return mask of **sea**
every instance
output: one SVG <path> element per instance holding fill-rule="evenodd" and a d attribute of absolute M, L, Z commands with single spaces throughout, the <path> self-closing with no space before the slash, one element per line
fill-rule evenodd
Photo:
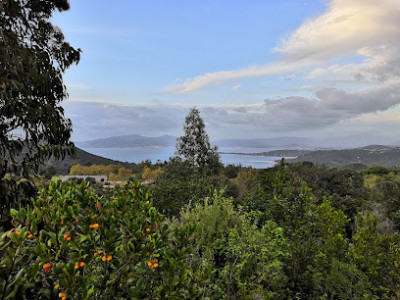
<path fill-rule="evenodd" d="M 148 160 L 154 163 L 158 161 L 164 162 L 169 160 L 169 158 L 173 156 L 176 150 L 175 147 L 144 147 L 122 148 L 90 148 L 80 147 L 84 150 L 90 153 L 111 159 L 126 162 L 139 163 Z M 218 149 L 223 164 L 227 165 L 231 164 L 236 165 L 240 165 L 245 167 L 262 168 L 268 168 L 274 166 L 281 159 L 280 157 L 244 155 L 244 153 L 257 153 L 277 150 L 273 148 L 232 148 L 222 147 Z M 236 153 L 234 154 L 224 154 L 226 153 Z"/>

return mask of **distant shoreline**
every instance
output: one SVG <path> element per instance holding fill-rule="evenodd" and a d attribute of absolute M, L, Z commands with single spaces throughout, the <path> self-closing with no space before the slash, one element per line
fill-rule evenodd
<path fill-rule="evenodd" d="M 238 155 L 259 156 L 264 156 L 275 157 L 288 158 L 293 159 L 316 150 L 305 149 L 299 150 L 290 150 L 284 149 L 282 150 L 276 150 L 265 152 L 261 152 L 255 153 L 257 152 L 249 153 L 229 152 L 217 152 L 220 154 L 228 154 Z"/>

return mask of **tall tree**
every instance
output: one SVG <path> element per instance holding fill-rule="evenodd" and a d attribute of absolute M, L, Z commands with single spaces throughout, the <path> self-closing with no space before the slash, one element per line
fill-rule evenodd
<path fill-rule="evenodd" d="M 185 119 L 184 130 L 184 135 L 178 138 L 176 146 L 176 154 L 181 156 L 192 165 L 194 169 L 199 171 L 202 174 L 210 174 L 216 171 L 221 165 L 217 146 L 211 147 L 209 140 L 209 137 L 205 130 L 205 125 L 198 109 L 192 108 Z"/>
<path fill-rule="evenodd" d="M 60 104 L 67 96 L 62 76 L 65 70 L 74 63 L 78 63 L 80 58 L 80 50 L 72 47 L 66 42 L 60 29 L 48 22 L 54 11 L 64 11 L 69 9 L 68 0 L 0 0 L 0 194 L 2 210 L 11 204 L 14 196 L 11 187 L 19 176 L 27 176 L 32 170 L 36 170 L 41 162 L 50 156 L 63 157 L 72 151 L 74 145 L 69 141 L 72 129 L 71 121 L 64 117 L 64 112 Z M 6 173 L 13 174 L 6 179 Z"/>

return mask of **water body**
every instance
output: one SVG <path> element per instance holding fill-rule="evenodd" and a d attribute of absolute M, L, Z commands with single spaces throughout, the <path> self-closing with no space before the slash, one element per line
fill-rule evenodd
<path fill-rule="evenodd" d="M 132 148 L 81 148 L 90 153 L 107 158 L 124 162 L 128 162 L 139 163 L 146 160 L 149 160 L 154 163 L 158 161 L 168 161 L 170 157 L 174 156 L 175 151 L 175 147 L 146 148 L 142 147 L 136 147 Z M 268 168 L 274 166 L 279 157 L 257 156 L 252 156 L 236 154 L 220 154 L 222 163 L 226 165 L 230 164 L 246 166 L 250 166 L 254 168 Z M 219 152 L 250 153 L 255 153 L 275 150 L 271 148 L 266 149 L 264 148 L 220 148 Z"/>

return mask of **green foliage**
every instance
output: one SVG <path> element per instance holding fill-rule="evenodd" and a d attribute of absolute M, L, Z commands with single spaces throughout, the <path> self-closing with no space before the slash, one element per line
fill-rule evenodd
<path fill-rule="evenodd" d="M 251 210 L 261 211 L 263 214 L 262 220 L 272 219 L 279 224 L 284 224 L 288 214 L 292 214 L 299 207 L 289 208 L 289 206 L 296 205 L 296 201 L 292 201 L 294 194 L 291 178 L 286 174 L 286 165 L 282 162 L 280 166 L 256 172 L 250 169 L 245 174 L 246 181 L 243 180 L 243 176 L 239 176 L 243 173 L 239 173 L 237 180 L 242 181 L 242 188 L 244 182 L 243 196 L 237 199 L 238 203 L 247 207 Z"/>
<path fill-rule="evenodd" d="M 304 298 L 315 298 L 320 297 L 329 290 L 328 294 L 337 295 L 331 278 L 337 274 L 337 267 L 342 266 L 343 260 L 347 247 L 345 236 L 345 226 L 348 221 L 345 215 L 340 211 L 336 211 L 327 200 L 318 205 L 311 203 L 310 194 L 306 192 L 295 197 L 302 208 L 298 214 L 294 213 L 288 216 L 285 227 L 290 243 L 290 248 L 291 258 L 287 262 L 291 286 L 291 290 L 295 291 Z"/>
<path fill-rule="evenodd" d="M 364 180 L 362 174 L 345 168 L 328 168 L 324 166 L 317 166 L 307 162 L 288 165 L 287 170 L 288 174 L 293 178 L 297 177 L 302 181 L 306 182 L 307 186 L 311 188 L 316 198 L 321 199 L 325 196 L 332 198 L 332 205 L 337 209 L 341 210 L 354 222 L 355 217 L 360 211 L 368 206 L 369 193 L 368 189 L 364 186 Z"/>
<path fill-rule="evenodd" d="M 213 194 L 215 187 L 206 183 L 203 179 L 196 182 L 188 181 L 172 181 L 162 178 L 149 188 L 154 196 L 154 206 L 162 213 L 168 217 L 178 216 L 180 211 L 191 201 L 196 202 L 204 198 Z"/>
<path fill-rule="evenodd" d="M 362 174 L 371 174 L 382 175 L 389 174 L 389 170 L 387 168 L 380 166 L 375 166 L 368 168 L 361 171 L 359 172 Z"/>
<path fill-rule="evenodd" d="M 397 230 L 400 230 L 400 179 L 398 176 L 389 174 L 381 176 L 376 179 L 375 184 L 372 188 L 371 195 L 375 203 L 379 204 L 383 209 L 385 213 L 391 221 L 393 221 Z"/>
<path fill-rule="evenodd" d="M 6 176 L 0 180 L 0 211 L 1 213 L 0 226 L 10 227 L 10 209 L 14 207 L 23 207 L 27 205 L 29 198 L 35 196 L 38 190 L 36 186 L 32 180 L 28 180 L 24 178 L 20 178 L 8 176 Z"/>
<path fill-rule="evenodd" d="M 197 203 L 183 211 L 179 221 L 175 219 L 175 226 L 196 225 L 196 239 L 191 251 L 194 255 L 192 263 L 193 267 L 203 270 L 212 270 L 211 277 L 204 287 L 204 295 L 212 299 L 229 299 L 255 297 L 263 297 L 267 299 L 276 299 L 283 291 L 287 279 L 284 273 L 283 260 L 289 256 L 287 249 L 287 243 L 282 230 L 272 221 L 267 222 L 260 228 L 258 220 L 259 214 L 240 211 L 235 210 L 231 201 L 217 194 L 212 198 L 206 198 L 203 203 Z"/>
<path fill-rule="evenodd" d="M 188 161 L 184 161 L 179 157 L 172 157 L 169 162 L 164 164 L 161 166 L 163 171 L 162 177 L 161 178 L 166 180 L 173 181 L 186 181 L 190 180 L 193 174 L 193 171 Z M 144 166 L 143 169 L 144 171 Z"/>
<path fill-rule="evenodd" d="M 143 178 L 144 182 L 150 184 L 155 182 L 157 178 L 161 176 L 163 172 L 163 171 L 160 166 L 157 169 L 153 170 L 146 166 L 145 167 L 142 176 L 142 180 Z"/>
<path fill-rule="evenodd" d="M 208 135 L 205 130 L 205 126 L 204 122 L 200 116 L 199 110 L 193 107 L 185 118 L 184 131 L 184 135 L 178 138 L 176 148 L 177 149 L 176 154 L 184 157 L 184 159 L 190 163 L 194 171 L 198 171 L 200 175 L 209 175 L 215 173 L 221 167 L 220 158 L 216 146 L 211 148 Z"/>
<path fill-rule="evenodd" d="M 398 233 L 390 235 L 382 234 L 378 227 L 378 219 L 369 213 L 357 215 L 357 231 L 353 238 L 353 242 L 348 255 L 356 266 L 359 268 L 368 279 L 369 284 L 365 287 L 368 293 L 380 299 L 398 299 L 400 296 L 400 246 L 399 248 L 400 238 Z"/>
<path fill-rule="evenodd" d="M 16 205 L 18 196 L 23 190 L 23 186 L 17 184 L 18 180 L 12 180 L 4 179 L 7 173 L 17 176 L 23 176 L 27 177 L 32 170 L 37 171 L 39 165 L 51 156 L 61 158 L 72 151 L 73 144 L 69 141 L 72 128 L 70 120 L 64 117 L 64 111 L 59 103 L 67 97 L 66 89 L 63 83 L 62 76 L 65 70 L 73 64 L 79 61 L 80 51 L 73 48 L 66 42 L 60 29 L 49 22 L 53 12 L 69 10 L 68 0 L 50 1 L 2 0 L 0 6 L 1 10 L 0 17 L 1 34 L 0 39 L 0 184 L 1 213 Z"/>
<path fill-rule="evenodd" d="M 256 170 L 252 168 L 247 168 L 249 169 L 242 170 L 238 173 L 235 179 L 236 182 L 238 187 L 238 198 L 241 199 L 245 196 L 247 192 L 254 190 L 254 189 L 257 184 L 257 174 Z"/>
<path fill-rule="evenodd" d="M 59 293 L 64 293 L 73 299 L 105 299 L 118 298 L 141 299 L 169 298 L 174 299 L 194 299 L 199 297 L 199 290 L 192 280 L 191 271 L 186 268 L 185 260 L 188 252 L 182 245 L 189 245 L 193 230 L 193 226 L 178 230 L 173 243 L 169 242 L 170 231 L 167 225 L 162 224 L 163 218 L 152 205 L 150 196 L 145 189 L 137 185 L 128 185 L 116 191 L 112 198 L 108 199 L 100 197 L 90 190 L 84 182 L 78 186 L 72 182 L 65 184 L 52 182 L 48 190 L 42 190 L 37 198 L 27 208 L 11 211 L 15 228 L 0 235 L 0 250 L 2 254 L 0 264 L 1 272 L 0 289 L 3 294 L 2 299 L 24 298 L 39 299 L 56 299 Z"/>
<path fill-rule="evenodd" d="M 364 185 L 369 188 L 374 188 L 379 177 L 378 175 L 372 174 L 368 174 L 364 175 Z"/>
<path fill-rule="evenodd" d="M 121 189 L 105 189 L 95 185 L 98 193 L 86 184 L 52 182 L 48 189 L 43 189 L 27 208 L 12 211 L 14 230 L 0 233 L 0 291 L 6 299 L 57 299 L 62 292 L 75 299 L 166 299 L 395 299 L 400 298 L 400 238 L 393 225 L 400 207 L 396 199 L 400 197 L 399 179 L 395 174 L 379 175 L 373 188 L 360 191 L 369 197 L 358 210 L 365 210 L 351 218 L 336 206 L 347 208 L 353 204 L 339 202 L 345 199 L 358 199 L 356 187 L 363 184 L 356 172 L 338 169 L 327 169 L 309 164 L 287 165 L 283 162 L 274 168 L 263 170 L 238 168 L 196 181 L 189 177 L 188 162 L 177 159 L 151 166 L 147 161 L 137 169 L 137 176 L 147 169 L 165 171 L 149 187 L 154 199 L 143 186 L 130 184 Z M 226 198 L 227 188 L 236 192 L 236 198 Z M 333 190 L 335 197 L 319 197 L 324 191 L 329 196 Z M 158 210 L 173 218 L 165 220 Z M 308 187 L 307 182 L 320 189 L 315 191 Z"/>
<path fill-rule="evenodd" d="M 233 179 L 237 177 L 240 170 L 242 169 L 244 169 L 240 166 L 230 164 L 226 166 L 225 165 L 222 171 L 225 176 L 230 179 Z"/>

